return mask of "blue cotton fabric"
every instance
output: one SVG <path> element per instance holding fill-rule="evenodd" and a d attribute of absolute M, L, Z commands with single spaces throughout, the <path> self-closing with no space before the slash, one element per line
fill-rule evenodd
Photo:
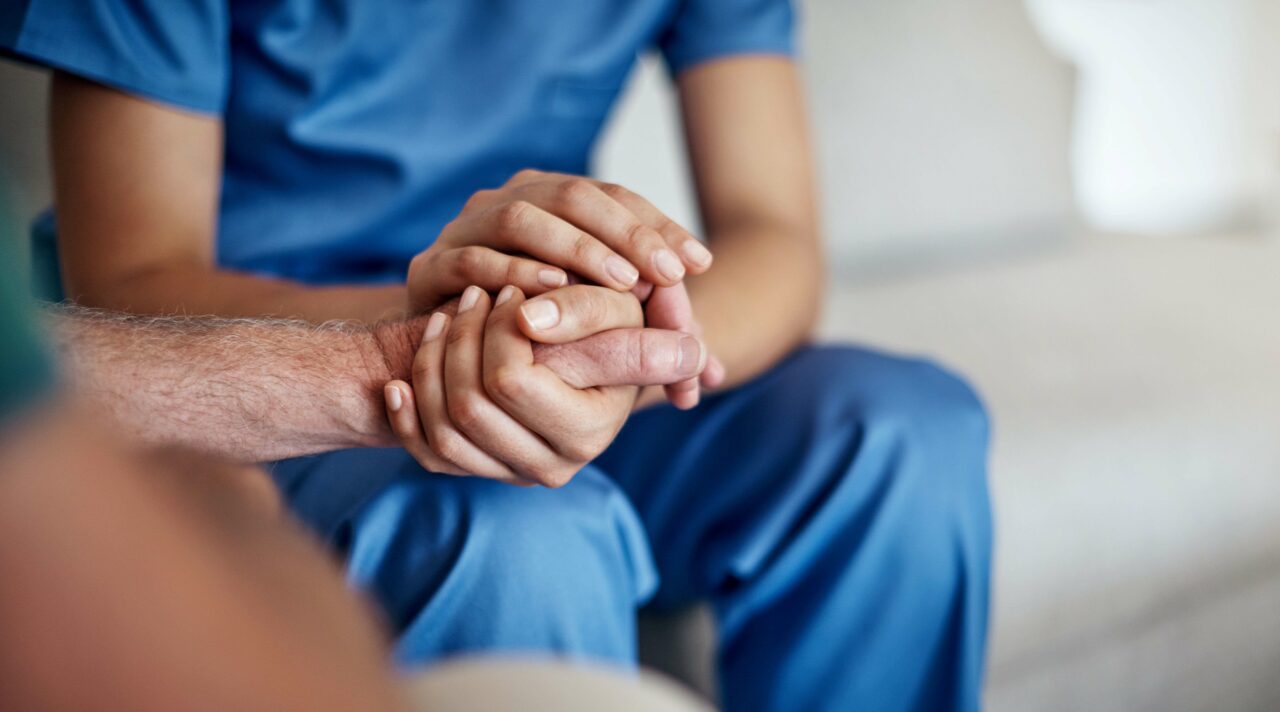
<path fill-rule="evenodd" d="M 364 283 L 403 280 L 411 256 L 426 248 L 474 191 L 497 186 L 523 167 L 586 174 L 591 148 L 639 53 L 657 48 L 676 74 L 700 62 L 736 53 L 792 53 L 793 11 L 784 0 L 7 0 L 0 7 L 0 50 L 184 110 L 221 115 L 226 131 L 225 167 L 218 227 L 218 260 L 227 267 L 314 283 Z"/>
<path fill-rule="evenodd" d="M 545 654 L 634 666 L 636 609 L 710 603 L 717 616 L 722 697 L 728 710 L 973 710 L 979 708 L 987 622 L 992 531 L 986 480 L 987 416 L 964 382 L 929 363 L 851 347 L 804 348 L 757 379 L 684 412 L 662 405 L 633 415 L 610 449 L 560 490 L 522 489 L 483 480 L 426 473 L 402 450 L 343 451 L 275 463 L 272 471 L 295 512 L 345 558 L 351 581 L 373 597 L 397 634 L 396 658 L 405 665 L 426 665 L 459 654 Z M 225 170 L 218 224 L 218 260 L 227 267 L 315 283 L 371 283 L 403 279 L 406 267 L 475 191 L 498 185 L 523 167 L 585 174 L 592 146 L 639 53 L 656 48 L 675 74 L 708 60 L 744 53 L 792 54 L 793 10 L 784 0 L 9 0 L 0 5 L 0 51 L 79 75 L 180 110 L 219 115 L 226 128 Z"/>
<path fill-rule="evenodd" d="M 851 347 L 804 348 L 761 377 L 685 412 L 663 405 L 634 414 L 609 450 L 560 490 L 520 489 L 485 480 L 425 473 L 403 450 L 348 451 L 277 463 L 274 473 L 296 511 L 346 558 L 351 581 L 376 598 L 399 636 L 395 655 L 402 664 L 416 667 L 460 654 L 545 655 L 628 666 L 636 665 L 636 611 L 642 604 L 669 609 L 709 602 L 717 617 L 721 695 L 726 710 L 979 710 L 989 599 L 992 528 L 986 477 L 988 422 L 983 406 L 964 381 L 930 363 Z"/>

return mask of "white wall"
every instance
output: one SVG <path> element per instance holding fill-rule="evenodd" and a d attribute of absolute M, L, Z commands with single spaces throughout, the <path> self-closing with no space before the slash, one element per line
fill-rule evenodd
<path fill-rule="evenodd" d="M 895 263 L 1013 240 L 1036 240 L 1060 231 L 1073 217 L 1068 158 L 1073 77 L 1066 63 L 1053 57 L 1036 35 L 1020 0 L 810 0 L 802 3 L 804 62 L 822 171 L 826 230 L 835 258 L 846 263 Z M 598 168 L 602 176 L 631 185 L 677 216 L 692 216 L 672 101 L 658 66 L 650 61 L 635 79 L 600 150 Z"/>

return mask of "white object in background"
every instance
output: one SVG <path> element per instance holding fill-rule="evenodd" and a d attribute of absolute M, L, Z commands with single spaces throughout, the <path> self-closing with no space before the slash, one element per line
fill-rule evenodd
<path fill-rule="evenodd" d="M 1276 64 L 1273 45 L 1277 0 L 1027 0 L 1033 18 L 1050 43 L 1079 66 L 1080 77 L 1073 151 L 1075 188 L 1084 218 L 1098 229 L 1141 234 L 1173 234 L 1226 229 L 1259 222 L 1272 186 L 1277 156 Z"/>
<path fill-rule="evenodd" d="M 1008 244 L 1037 244 L 1063 233 L 1075 220 L 1068 161 L 1073 75 L 1067 63 L 1046 48 L 1028 19 L 1023 0 L 799 0 L 800 58 L 807 85 L 823 195 L 823 223 L 833 261 L 864 270 L 893 269 Z M 663 68 L 650 58 L 633 78 L 597 151 L 598 176 L 632 187 L 675 218 L 697 230 L 696 205 L 692 198 L 676 102 Z"/>

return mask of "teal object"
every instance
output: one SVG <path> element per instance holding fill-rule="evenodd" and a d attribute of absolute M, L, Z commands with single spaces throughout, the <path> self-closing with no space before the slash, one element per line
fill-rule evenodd
<path fill-rule="evenodd" d="M 31 229 L 31 263 L 30 268 L 32 293 L 37 299 L 46 302 L 59 302 L 66 298 L 62 283 L 58 253 L 56 230 L 51 215 L 46 215 L 35 222 Z"/>
<path fill-rule="evenodd" d="M 9 422 L 14 414 L 36 401 L 51 388 L 54 381 L 53 361 L 37 326 L 32 300 L 22 287 L 26 280 L 21 280 L 20 233 L 0 193 L 0 424 Z"/>

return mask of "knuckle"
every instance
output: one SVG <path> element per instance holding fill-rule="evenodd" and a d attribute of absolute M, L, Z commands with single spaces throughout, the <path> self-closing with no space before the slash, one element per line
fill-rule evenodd
<path fill-rule="evenodd" d="M 506 284 L 524 285 L 525 281 L 523 278 L 526 272 L 526 266 L 524 262 L 518 259 L 508 259 L 504 272 L 504 280 Z"/>
<path fill-rule="evenodd" d="M 474 431 L 476 427 L 480 425 L 484 417 L 484 408 L 479 398 L 473 395 L 463 395 L 463 396 L 451 399 L 448 404 L 447 409 L 450 417 L 454 424 L 464 432 Z"/>
<path fill-rule="evenodd" d="M 485 253 L 483 249 L 473 246 L 460 248 L 456 251 L 455 262 L 455 270 L 465 276 L 477 274 L 482 271 L 485 260 Z"/>
<path fill-rule="evenodd" d="M 646 331 L 642 331 L 637 334 L 630 356 L 633 360 L 635 376 L 647 379 L 653 379 L 672 369 L 674 365 L 674 356 L 665 341 Z"/>
<path fill-rule="evenodd" d="M 424 254 L 426 259 L 430 260 L 430 264 L 435 264 L 435 260 L 439 259 L 440 253 L 464 239 L 467 233 L 472 228 L 475 213 L 469 214 L 464 211 L 456 216 L 441 228 L 439 236 Z"/>
<path fill-rule="evenodd" d="M 522 369 L 510 366 L 502 366 L 486 374 L 485 381 L 486 389 L 493 397 L 507 401 L 518 400 L 523 394 L 525 390 L 524 381 L 524 375 Z"/>
<path fill-rule="evenodd" d="M 548 468 L 539 464 L 529 463 L 519 463 L 515 468 L 518 475 L 528 480 L 544 486 L 549 486 L 550 477 L 548 475 Z"/>
<path fill-rule="evenodd" d="M 586 180 L 579 178 L 571 178 L 560 182 L 556 188 L 556 203 L 558 207 L 567 210 L 575 209 L 589 202 L 594 192 L 593 186 Z"/>
<path fill-rule="evenodd" d="M 428 434 L 428 441 L 429 449 L 439 458 L 449 463 L 456 464 L 461 457 L 463 445 L 461 436 L 455 431 L 450 428 L 438 425 L 432 428 Z"/>
<path fill-rule="evenodd" d="M 619 184 L 606 182 L 599 185 L 599 189 L 611 198 L 618 199 L 629 197 L 630 191 Z"/>
<path fill-rule="evenodd" d="M 535 206 L 522 199 L 506 203 L 499 208 L 496 217 L 496 226 L 498 231 L 502 236 L 510 238 L 520 235 L 526 227 L 531 217 L 531 212 Z"/>
<path fill-rule="evenodd" d="M 596 246 L 596 241 L 592 236 L 584 232 L 578 231 L 571 248 L 571 254 L 573 259 L 584 264 L 590 261 Z"/>
<path fill-rule="evenodd" d="M 525 168 L 516 172 L 508 182 L 521 182 L 535 179 L 541 176 L 543 172 L 530 168 Z"/>
<path fill-rule="evenodd" d="M 639 378 L 648 376 L 649 359 L 646 353 L 646 345 L 649 340 L 645 337 L 646 331 L 629 332 L 623 344 L 624 352 L 622 356 L 622 361 L 625 365 L 627 374 Z"/>
<path fill-rule="evenodd" d="M 640 246 L 656 246 L 652 244 L 656 235 L 651 234 L 650 230 L 644 224 L 637 220 L 632 220 L 627 227 L 624 237 L 625 244 L 635 247 Z"/>
<path fill-rule="evenodd" d="M 592 460 L 602 452 L 603 448 L 599 448 L 597 443 L 594 438 L 585 436 L 580 436 L 572 439 L 561 449 L 563 455 L 573 461 L 579 463 L 586 463 Z"/>
<path fill-rule="evenodd" d="M 546 466 L 540 466 L 536 465 L 528 468 L 526 475 L 543 486 L 553 489 L 561 488 L 570 482 L 577 471 L 577 467 L 571 466 L 561 463 L 556 463 Z"/>
<path fill-rule="evenodd" d="M 674 220 L 663 215 L 653 229 L 667 242 L 674 243 L 690 241 L 695 238 Z"/>
<path fill-rule="evenodd" d="M 475 192 L 469 197 L 464 205 L 463 210 L 465 212 L 470 210 L 474 210 L 488 202 L 494 192 L 486 189 Z"/>
<path fill-rule="evenodd" d="M 420 273 L 427 268 L 430 262 L 433 258 L 429 249 L 415 255 L 410 261 L 408 269 L 408 273 L 410 276 L 410 281 L 412 281 L 412 276 Z"/>

